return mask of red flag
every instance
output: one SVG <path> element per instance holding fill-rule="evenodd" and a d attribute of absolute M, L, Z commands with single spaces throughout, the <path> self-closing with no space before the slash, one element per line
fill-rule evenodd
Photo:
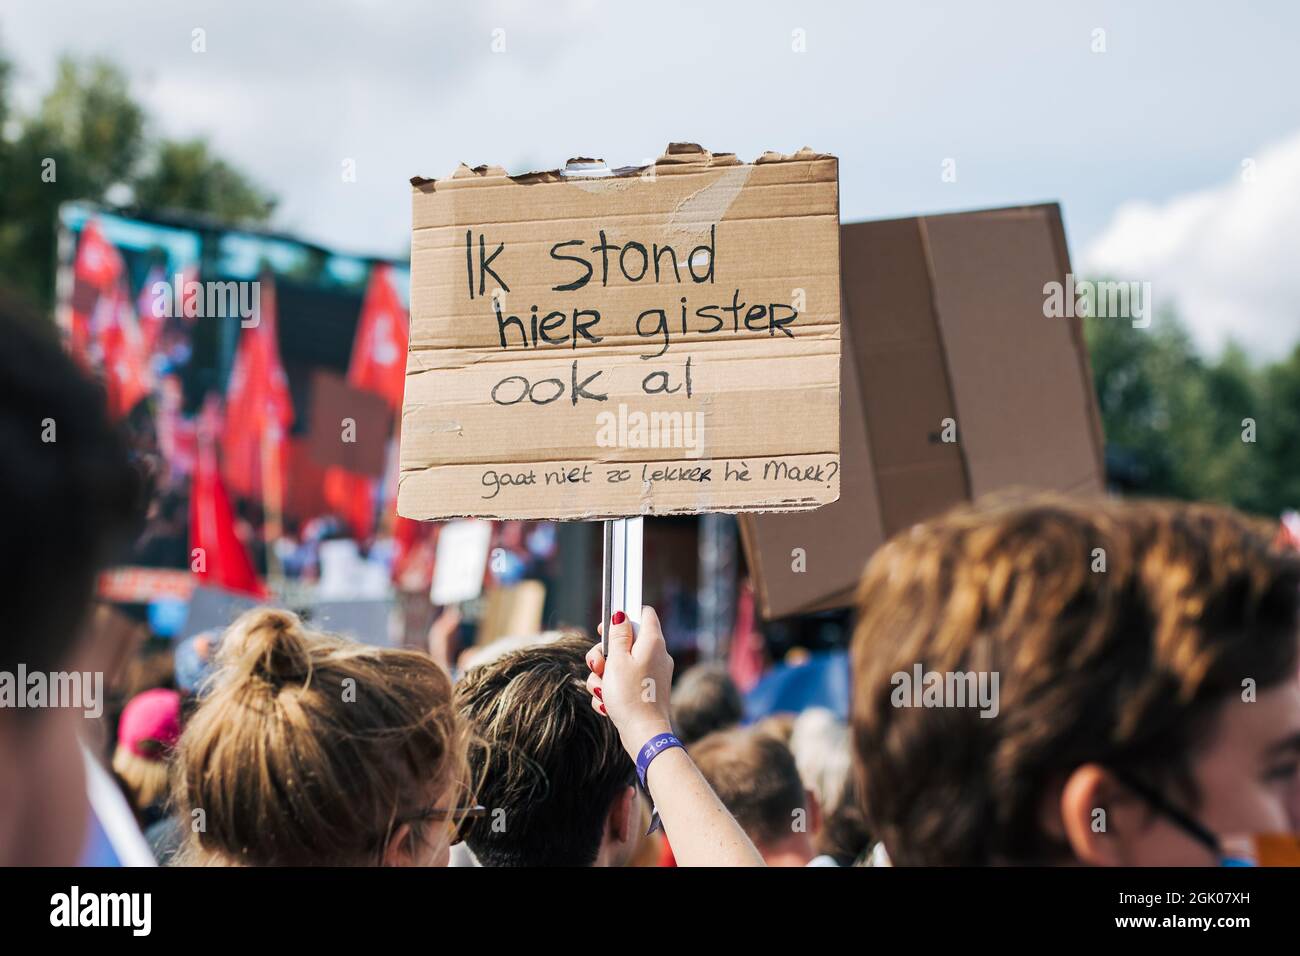
<path fill-rule="evenodd" d="M 92 219 L 86 222 L 79 237 L 73 268 L 73 288 L 69 307 L 70 325 L 68 332 L 70 353 L 82 364 L 89 367 L 92 332 L 91 317 L 100 298 L 114 292 L 125 272 L 124 263 L 116 248 L 106 240 L 97 221 Z"/>
<path fill-rule="evenodd" d="M 354 387 L 372 392 L 384 397 L 395 413 L 399 414 L 403 400 L 408 336 L 408 316 L 393 285 L 391 267 L 381 263 L 373 267 L 363 303 L 348 372 L 348 382 Z M 363 540 L 374 534 L 377 482 L 373 479 L 335 466 L 326 471 L 325 496 L 333 511 L 345 520 L 357 538 Z"/>
<path fill-rule="evenodd" d="M 74 278 L 85 282 L 101 291 L 112 288 L 124 273 L 124 263 L 116 247 L 105 238 L 98 221 L 93 219 L 86 221 L 80 236 L 74 267 Z"/>
<path fill-rule="evenodd" d="M 728 669 L 733 681 L 743 694 L 747 692 L 758 682 L 764 671 L 763 637 L 756 624 L 755 601 L 751 584 L 747 580 L 741 584 L 738 595 L 735 622 L 728 657 Z"/>
<path fill-rule="evenodd" d="M 383 396 L 395 412 L 400 412 L 403 399 L 408 341 L 408 316 L 393 285 L 391 267 L 381 263 L 373 267 L 363 304 L 348 372 L 349 385 Z"/>
<path fill-rule="evenodd" d="M 285 442 L 285 462 L 284 477 L 285 497 L 283 503 L 283 514 L 300 525 L 318 516 L 330 513 L 330 507 L 324 496 L 327 466 L 320 465 L 313 458 L 306 438 L 291 438 Z"/>
<path fill-rule="evenodd" d="M 324 482 L 324 496 L 332 511 L 346 522 L 356 540 L 365 540 L 373 534 L 375 521 L 374 480 L 368 477 L 337 466 L 331 466 L 326 471 Z"/>
<path fill-rule="evenodd" d="M 241 327 L 239 343 L 227 388 L 226 417 L 221 441 L 224 477 L 229 489 L 236 494 L 250 497 L 262 493 L 263 447 L 283 453 L 283 442 L 293 421 L 293 409 L 286 375 L 280 361 L 274 288 L 272 280 L 268 277 L 261 280 L 255 326 Z M 284 474 L 281 466 L 275 474 Z"/>
<path fill-rule="evenodd" d="M 432 578 L 432 549 L 426 555 L 423 546 L 432 536 L 435 525 L 431 522 L 422 522 L 394 515 L 393 534 L 395 548 L 392 575 L 393 580 L 408 590 L 429 590 Z"/>
<path fill-rule="evenodd" d="M 100 297 L 92 317 L 91 328 L 94 345 L 93 351 L 97 351 L 102 365 L 110 415 L 115 419 L 124 418 L 152 389 L 152 376 L 145 344 L 131 304 L 123 287 L 114 291 Z"/>
<path fill-rule="evenodd" d="M 199 450 L 191 487 L 190 514 L 190 546 L 196 575 L 205 583 L 261 598 L 266 597 L 266 589 L 258 577 L 251 558 L 235 530 L 233 511 L 217 466 L 214 442 L 216 429 L 216 403 L 210 400 L 201 417 L 198 442 Z M 201 549 L 196 556 L 193 549 Z"/>
<path fill-rule="evenodd" d="M 73 290 L 69 306 L 68 347 L 74 358 L 89 369 L 99 368 L 103 374 L 110 413 L 114 419 L 123 417 L 151 390 L 152 379 L 147 348 L 126 292 L 126 266 L 116 247 L 106 240 L 97 221 L 89 219 L 82 230 L 73 267 Z"/>

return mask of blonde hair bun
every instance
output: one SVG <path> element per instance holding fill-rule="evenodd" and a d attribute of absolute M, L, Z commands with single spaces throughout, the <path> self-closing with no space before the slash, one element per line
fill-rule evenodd
<path fill-rule="evenodd" d="M 246 612 L 232 623 L 221 640 L 217 660 L 227 683 L 258 679 L 274 684 L 305 680 L 311 672 L 311 656 L 307 633 L 299 617 L 290 611 L 271 608 L 258 608 Z"/>
<path fill-rule="evenodd" d="M 405 826 L 406 855 L 413 859 L 419 848 L 444 847 L 450 838 L 444 823 L 426 818 L 429 806 L 464 806 L 468 780 L 465 729 L 453 705 L 450 678 L 426 653 L 380 648 L 309 629 L 294 613 L 278 609 L 256 609 L 239 616 L 222 637 L 214 686 L 190 718 L 177 749 L 174 795 L 180 818 L 188 820 L 202 808 L 207 826 L 188 835 L 182 862 L 263 865 L 372 865 L 383 860 L 395 834 Z"/>

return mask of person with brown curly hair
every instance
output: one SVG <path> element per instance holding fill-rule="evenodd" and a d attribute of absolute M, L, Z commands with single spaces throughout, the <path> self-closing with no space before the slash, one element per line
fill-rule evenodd
<path fill-rule="evenodd" d="M 1224 857 L 1230 836 L 1300 830 L 1300 558 L 1272 551 L 1267 530 L 1225 507 L 1170 502 L 1077 501 L 1049 498 L 966 507 L 912 528 L 889 541 L 869 562 L 858 595 L 858 620 L 852 646 L 854 736 L 868 824 L 895 865 L 1035 864 L 1208 865 Z M 945 693 L 972 675 L 998 676 L 993 709 Z M 923 699 L 899 691 L 918 667 L 926 675 Z"/>

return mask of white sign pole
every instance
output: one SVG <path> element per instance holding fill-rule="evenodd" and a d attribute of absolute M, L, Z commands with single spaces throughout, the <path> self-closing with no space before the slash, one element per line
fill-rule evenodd
<path fill-rule="evenodd" d="M 635 635 L 640 623 L 642 603 L 643 541 L 643 517 L 613 519 L 604 521 L 604 541 L 602 607 L 602 650 L 607 655 L 612 615 L 618 611 L 623 611 L 631 623 Z"/>

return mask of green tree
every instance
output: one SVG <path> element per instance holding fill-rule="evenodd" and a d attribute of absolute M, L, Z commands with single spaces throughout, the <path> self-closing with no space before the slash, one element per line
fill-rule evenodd
<path fill-rule="evenodd" d="M 1175 315 L 1163 314 L 1146 330 L 1117 319 L 1087 319 L 1086 333 L 1108 449 L 1136 468 L 1141 494 L 1223 502 L 1259 514 L 1275 516 L 1285 508 L 1300 507 L 1300 348 L 1285 362 L 1256 366 L 1233 344 L 1212 362 L 1201 357 Z M 1243 440 L 1247 418 L 1254 422 L 1253 441 Z"/>
<path fill-rule="evenodd" d="M 9 62 L 0 50 L 0 133 L 2 135 L 8 116 L 9 80 L 12 68 Z M 0 143 L 4 139 L 0 134 Z"/>
<path fill-rule="evenodd" d="M 121 73 L 102 60 L 81 64 L 65 59 L 60 63 L 55 82 L 33 117 L 12 117 L 18 128 L 16 137 L 4 146 L 5 189 L 0 193 L 0 267 L 7 283 L 35 302 L 47 305 L 52 301 L 57 209 L 62 202 L 73 199 L 103 200 L 114 186 L 123 183 L 144 150 L 143 113 L 131 99 Z"/>
<path fill-rule="evenodd" d="M 51 306 L 53 298 L 58 206 L 68 200 L 85 200 L 113 204 L 125 201 L 143 209 L 163 207 L 247 222 L 263 222 L 270 214 L 274 203 L 237 170 L 211 152 L 204 141 L 178 143 L 150 138 L 146 113 L 133 99 L 126 77 L 118 67 L 102 58 L 81 62 L 66 57 L 59 62 L 54 83 L 31 116 L 15 115 L 8 94 L 9 63 L 0 55 L 0 123 L 7 134 L 0 143 L 0 253 L 0 281 L 39 305 Z"/>
<path fill-rule="evenodd" d="M 245 177 L 226 162 L 213 154 L 204 139 L 185 141 L 165 141 L 158 144 L 146 170 L 134 181 L 134 198 L 137 205 L 147 209 L 172 209 L 207 212 L 229 222 L 264 222 L 274 209 L 274 200 L 253 186 Z"/>
<path fill-rule="evenodd" d="M 44 98 L 38 113 L 26 122 L 23 137 L 60 161 L 60 178 L 71 190 L 104 192 L 112 186 L 129 182 L 133 170 L 146 149 L 144 112 L 132 99 L 126 78 L 114 65 L 102 58 L 80 63 L 65 57 L 60 61 L 54 85 Z"/>
<path fill-rule="evenodd" d="M 1288 358 L 1265 369 L 1262 378 L 1263 405 L 1266 411 L 1259 421 L 1258 449 L 1269 470 L 1260 493 L 1271 511 L 1285 507 L 1300 508 L 1300 345 L 1296 346 Z"/>

